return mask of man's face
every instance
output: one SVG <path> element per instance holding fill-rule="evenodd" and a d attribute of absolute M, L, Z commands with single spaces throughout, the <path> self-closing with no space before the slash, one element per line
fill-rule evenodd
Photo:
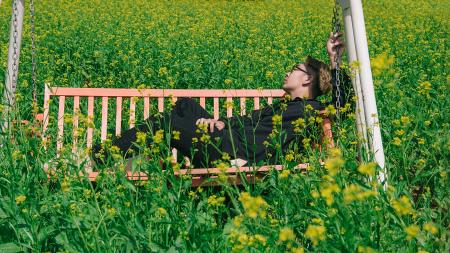
<path fill-rule="evenodd" d="M 299 63 L 301 64 L 296 65 L 288 72 L 286 74 L 284 81 L 283 89 L 286 91 L 291 90 L 293 90 L 305 84 L 306 84 L 310 83 L 311 79 L 310 80 L 311 76 L 307 70 L 307 69 L 304 63 Z"/>

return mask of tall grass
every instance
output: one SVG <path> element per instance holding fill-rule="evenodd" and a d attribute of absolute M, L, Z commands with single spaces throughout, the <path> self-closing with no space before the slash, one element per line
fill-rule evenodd
<path fill-rule="evenodd" d="M 147 151 L 154 157 L 136 166 L 150 174 L 151 180 L 137 183 L 126 180 L 122 173 L 102 175 L 95 185 L 76 173 L 86 165 L 70 158 L 70 144 L 57 160 L 54 144 L 45 149 L 36 129 L 18 124 L 2 135 L 0 158 L 0 251 L 10 252 L 29 251 L 71 252 L 114 251 L 248 251 L 255 252 L 347 251 L 370 252 L 374 251 L 431 252 L 448 250 L 448 176 L 450 140 L 448 132 L 449 84 L 447 48 L 449 7 L 446 1 L 383 1 L 363 1 L 370 52 L 390 186 L 385 192 L 376 182 L 369 181 L 377 167 L 357 161 L 357 139 L 352 112 L 347 112 L 345 120 L 333 126 L 338 147 L 326 154 L 306 148 L 302 153 L 294 149 L 279 160 L 287 166 L 283 172 L 269 172 L 260 183 L 237 186 L 224 183 L 217 187 L 191 188 L 189 176 L 178 178 L 171 173 L 178 166 L 167 159 L 170 154 L 165 140 Z M 332 1 L 302 1 L 176 1 L 36 1 L 36 28 L 38 56 L 38 102 L 42 106 L 44 82 L 56 86 L 83 87 L 207 88 L 280 88 L 285 71 L 308 54 L 326 60 L 325 43 L 330 30 Z M 31 47 L 27 12 L 25 19 L 16 110 L 12 111 L 16 120 L 31 119 Z M 0 82 L 4 83 L 8 42 L 11 1 L 3 1 L 0 7 L 0 51 L 1 65 Z M 53 159 L 58 174 L 49 180 L 44 171 L 44 164 Z M 307 175 L 291 170 L 297 162 L 311 162 Z M 168 170 L 161 171 L 160 159 Z M 325 166 L 320 165 L 319 158 L 325 158 Z M 224 156 L 221 167 L 228 162 Z"/>

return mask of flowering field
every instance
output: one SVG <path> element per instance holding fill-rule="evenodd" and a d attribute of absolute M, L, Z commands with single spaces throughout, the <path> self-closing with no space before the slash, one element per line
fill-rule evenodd
<path fill-rule="evenodd" d="M 219 176 L 220 186 L 191 188 L 189 177 L 177 178 L 161 171 L 158 158 L 163 159 L 170 172 L 181 164 L 168 162 L 169 150 L 160 135 L 151 151 L 154 158 L 140 166 L 152 177 L 148 182 L 128 182 L 122 175 L 103 175 L 94 186 L 84 177 L 59 175 L 48 181 L 42 166 L 55 155 L 54 146 L 44 151 L 40 137 L 31 128 L 17 127 L 3 139 L 0 154 L 0 252 L 41 251 L 48 252 L 159 251 L 182 252 L 190 251 L 221 252 L 340 252 L 443 252 L 449 250 L 448 177 L 450 143 L 449 124 L 449 80 L 448 48 L 450 7 L 448 1 L 381 0 L 363 2 L 368 40 L 390 185 L 386 191 L 378 184 L 369 180 L 379 170 L 374 164 L 357 162 L 357 139 L 353 111 L 343 112 L 345 119 L 333 126 L 337 148 L 324 155 L 310 149 L 308 141 L 302 143 L 304 151 L 291 150 L 280 160 L 287 168 L 281 172 L 271 171 L 260 183 L 238 186 L 226 183 Z M 36 0 L 37 80 L 38 104 L 43 104 L 44 82 L 54 86 L 85 87 L 183 88 L 280 88 L 287 69 L 308 55 L 327 61 L 325 45 L 331 28 L 333 0 L 301 1 L 100 1 Z M 32 88 L 30 27 L 27 7 L 22 46 L 17 101 L 17 118 L 31 119 Z M 4 84 L 12 0 L 3 0 L 0 6 L 0 82 Z M 79 171 L 74 161 L 64 159 L 71 153 L 69 148 L 57 159 L 59 172 Z M 300 162 L 308 162 L 312 165 L 305 175 L 290 169 Z M 225 155 L 218 166 L 229 166 Z M 318 158 L 325 158 L 325 166 L 320 165 Z M 122 158 L 116 156 L 117 162 L 123 163 Z"/>

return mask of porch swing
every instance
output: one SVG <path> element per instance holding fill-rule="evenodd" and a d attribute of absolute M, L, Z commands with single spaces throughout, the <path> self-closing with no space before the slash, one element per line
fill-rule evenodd
<path fill-rule="evenodd" d="M 166 98 L 176 102 L 179 97 L 189 97 L 198 99 L 201 106 L 206 109 L 207 99 L 212 99 L 214 120 L 219 118 L 219 99 L 225 99 L 227 103 L 233 103 L 233 99 L 239 99 L 240 109 L 240 115 L 246 115 L 246 99 L 252 99 L 254 109 L 259 110 L 261 99 L 267 99 L 267 104 L 272 104 L 273 100 L 284 96 L 284 91 L 280 89 L 233 89 L 229 90 L 209 89 L 155 89 L 113 88 L 81 88 L 51 87 L 46 84 L 44 91 L 44 99 L 43 112 L 34 117 L 42 123 L 42 130 L 41 134 L 43 143 L 47 143 L 51 140 L 47 132 L 52 114 L 49 103 L 52 98 L 58 98 L 56 145 L 57 157 L 64 144 L 64 117 L 66 110 L 65 105 L 67 101 L 73 102 L 72 114 L 72 151 L 76 154 L 79 147 L 77 132 L 79 128 L 80 116 L 80 104 L 87 102 L 87 118 L 93 122 L 87 126 L 86 134 L 86 147 L 91 149 L 94 136 L 94 127 L 93 123 L 95 101 L 101 99 L 101 115 L 100 138 L 102 142 L 107 139 L 108 119 L 108 104 L 110 100 L 116 100 L 115 117 L 115 136 L 120 135 L 122 129 L 123 105 L 129 102 L 129 128 L 135 127 L 137 99 L 143 102 L 143 120 L 147 119 L 150 115 L 150 108 L 153 101 L 157 102 L 158 111 L 163 112 Z M 240 166 L 237 160 L 230 162 L 235 165 L 225 170 L 228 178 L 239 184 L 244 176 L 248 181 L 253 181 L 272 169 L 283 170 L 284 165 L 265 165 L 258 168 L 250 166 Z M 173 172 L 175 176 L 186 175 L 192 175 L 192 185 L 197 186 L 208 184 L 214 184 L 215 180 L 223 170 L 216 168 L 192 168 L 189 164 L 189 160 L 186 156 L 186 167 Z M 326 148 L 332 148 L 334 144 L 331 128 L 331 120 L 326 112 L 320 112 L 323 117 L 321 139 Z M 33 103 L 37 105 L 36 90 L 35 54 L 34 23 L 34 11 L 33 0 L 30 0 L 30 6 L 33 72 Z M 340 4 L 344 7 L 348 0 L 339 3 L 335 0 L 332 27 L 333 34 L 341 31 L 338 8 Z M 126 177 L 130 180 L 149 180 L 147 174 L 139 171 L 126 170 Z M 12 34 L 18 34 L 17 14 L 18 2 L 23 4 L 23 0 L 13 0 L 13 11 Z M 336 92 L 340 92 L 340 70 L 341 55 L 338 54 L 335 60 L 337 73 L 336 84 Z M 13 78 L 6 90 L 14 96 L 17 79 L 17 68 L 12 73 Z M 92 171 L 80 171 L 80 174 L 86 175 L 90 181 L 95 181 L 100 172 Z M 234 112 L 232 107 L 226 107 L 226 117 L 232 117 Z M 302 163 L 294 167 L 299 170 L 306 169 L 310 164 Z M 177 149 L 171 149 L 175 162 L 177 158 Z M 18 59 L 17 48 L 13 48 L 14 59 Z M 48 166 L 46 170 L 50 176 L 52 169 Z M 341 105 L 337 103 L 336 107 L 338 112 Z M 14 62 L 14 66 L 18 66 L 18 62 Z M 16 36 L 13 41 L 16 45 Z"/>

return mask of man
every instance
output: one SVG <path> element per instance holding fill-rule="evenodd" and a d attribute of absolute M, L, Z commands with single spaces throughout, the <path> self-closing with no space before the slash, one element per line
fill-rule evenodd
<path fill-rule="evenodd" d="M 112 141 L 112 145 L 131 156 L 127 151 L 131 149 L 137 150 L 133 143 L 138 139 L 137 135 L 151 131 L 155 134 L 158 130 L 171 131 L 172 135 L 170 146 L 178 150 L 184 155 L 190 157 L 194 167 L 211 167 L 214 161 L 221 158 L 224 152 L 235 159 L 246 162 L 259 164 L 267 159 L 272 153 L 267 147 L 267 140 L 274 137 L 274 127 L 280 127 L 281 145 L 283 152 L 294 138 L 295 134 L 293 122 L 307 116 L 304 108 L 308 107 L 318 111 L 326 107 L 316 100 L 317 97 L 330 91 L 336 75 L 334 59 L 337 53 L 341 54 L 344 48 L 341 39 L 342 33 L 336 34 L 331 33 L 327 43 L 327 51 L 331 62 L 331 66 L 308 56 L 305 62 L 296 65 L 286 74 L 284 82 L 283 89 L 290 98 L 284 103 L 276 103 L 252 112 L 249 116 L 235 116 L 230 118 L 214 120 L 212 116 L 194 100 L 189 98 L 180 98 L 176 103 L 172 111 L 163 113 L 161 118 L 152 116 L 143 124 L 124 132 L 122 136 Z M 101 146 L 97 145 L 93 147 L 94 158 L 97 162 L 101 162 Z M 345 95 L 342 91 L 340 97 L 336 97 L 333 91 L 333 105 L 337 99 L 344 105 Z M 344 75 L 344 86 L 348 86 L 349 80 L 348 75 Z M 215 143 L 211 140 L 219 140 Z M 148 146 L 152 142 L 147 142 Z M 274 161 L 272 156 L 270 161 Z"/>

